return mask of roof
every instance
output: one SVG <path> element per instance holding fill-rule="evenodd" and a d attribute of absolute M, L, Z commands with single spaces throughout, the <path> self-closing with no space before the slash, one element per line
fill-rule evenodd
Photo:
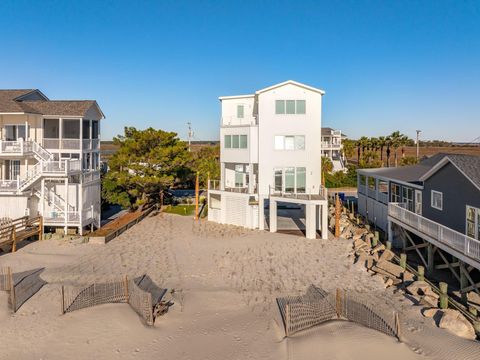
<path fill-rule="evenodd" d="M 247 95 L 241 95 L 227 96 L 223 96 L 219 97 L 219 100 L 236 99 L 247 98 L 251 98 L 255 96 L 254 94 L 249 94 Z"/>
<path fill-rule="evenodd" d="M 367 174 L 373 174 L 385 178 L 402 182 L 406 182 L 414 184 L 422 181 L 422 177 L 445 157 L 449 154 L 439 153 L 423 160 L 419 164 L 415 165 L 396 167 L 391 167 L 368 169 L 359 169 L 357 172 Z"/>
<path fill-rule="evenodd" d="M 0 90 L 0 113 L 26 113 L 46 115 L 76 116 L 83 117 L 92 107 L 96 107 L 101 116 L 104 117 L 103 113 L 95 100 L 50 100 L 37 89 L 13 89 L 11 90 Z M 38 99 L 34 100 L 23 100 L 23 98 L 29 99 L 25 96 L 28 95 L 32 93 L 36 93 Z"/>
<path fill-rule="evenodd" d="M 337 130 L 329 127 L 323 127 L 322 126 L 321 131 L 322 136 L 330 136 L 332 131 L 336 131 Z M 341 137 L 345 138 L 348 136 L 342 132 L 341 135 Z"/>
<path fill-rule="evenodd" d="M 480 190 L 480 156 L 469 155 L 459 154 L 447 154 L 446 156 L 429 169 L 430 170 L 423 175 L 420 180 L 424 181 L 431 177 L 448 163 L 452 164 L 469 180 Z"/>
<path fill-rule="evenodd" d="M 305 88 L 306 89 L 319 93 L 324 96 L 325 92 L 324 91 L 318 88 L 312 87 L 308 85 L 291 80 L 287 80 L 287 81 L 273 85 L 269 87 L 256 91 L 256 94 L 258 94 L 275 89 L 276 88 L 281 87 L 287 85 L 293 85 Z"/>

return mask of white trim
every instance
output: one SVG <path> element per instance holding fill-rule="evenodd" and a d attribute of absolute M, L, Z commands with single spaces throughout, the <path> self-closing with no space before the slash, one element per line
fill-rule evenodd
<path fill-rule="evenodd" d="M 480 233 L 479 229 L 480 223 L 479 224 L 480 218 L 480 208 L 474 207 L 476 206 L 466 205 L 465 228 L 465 235 L 469 236 L 468 233 L 468 212 L 469 208 L 474 209 L 475 214 L 474 217 L 474 234 L 473 238 L 477 239 L 475 240 L 480 240 Z"/>
<path fill-rule="evenodd" d="M 454 161 L 453 161 L 447 156 L 446 156 L 441 160 L 426 173 L 420 178 L 421 181 L 425 181 L 429 178 L 435 173 L 449 162 L 466 178 L 479 190 L 480 190 L 480 186 L 473 182 L 470 177 L 466 174 L 456 165 Z"/>
<path fill-rule="evenodd" d="M 443 193 L 439 191 L 433 190 L 431 190 L 431 207 L 438 210 L 443 211 Z M 435 206 L 433 200 L 433 195 L 435 194 L 439 194 L 441 197 L 441 206 L 439 207 Z"/>
<path fill-rule="evenodd" d="M 323 90 L 313 87 L 291 80 L 287 80 L 287 81 L 273 85 L 272 86 L 261 89 L 255 92 L 255 94 L 258 94 L 272 90 L 276 88 L 284 86 L 289 84 L 304 88 L 321 94 L 322 95 L 326 94 Z"/>
<path fill-rule="evenodd" d="M 221 96 L 217 98 L 221 101 L 222 100 L 234 99 L 251 98 L 255 96 L 254 94 L 250 94 L 246 95 L 241 95 L 225 96 Z"/>

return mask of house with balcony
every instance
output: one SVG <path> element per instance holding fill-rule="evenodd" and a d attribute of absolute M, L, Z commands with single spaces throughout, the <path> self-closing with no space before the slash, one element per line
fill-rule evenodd
<path fill-rule="evenodd" d="M 208 196 L 209 211 L 208 216 L 210 221 L 247 227 L 254 229 L 264 229 L 267 225 L 271 231 L 277 231 L 277 203 L 299 203 L 305 210 L 305 231 L 308 238 L 315 238 L 317 229 L 321 229 L 322 237 L 327 238 L 327 199 L 326 192 L 321 185 L 321 139 L 321 115 L 323 91 L 291 80 L 259 90 L 252 94 L 220 97 L 221 106 L 220 147 L 221 179 L 210 182 Z"/>
<path fill-rule="evenodd" d="M 436 269 L 449 269 L 459 281 L 463 293 L 473 290 L 478 292 L 480 287 L 480 212 L 480 156 L 453 154 L 437 154 L 415 165 L 401 167 L 358 170 L 358 212 L 376 227 L 385 231 L 395 247 L 402 248 L 405 252 L 413 251 L 421 264 L 431 272 Z"/>
<path fill-rule="evenodd" d="M 329 127 L 324 127 L 321 129 L 322 137 L 321 150 L 322 157 L 328 158 L 332 161 L 333 167 L 334 172 L 346 170 L 346 159 L 344 155 L 343 150 L 342 140 L 346 138 L 346 134 L 342 134 L 342 130 L 336 130 Z"/>
<path fill-rule="evenodd" d="M 0 217 L 14 218 L 42 215 L 44 226 L 48 228 L 75 229 L 81 234 L 87 226 L 100 227 L 100 121 L 105 117 L 95 100 L 51 100 L 38 89 L 26 90 L 0 90 Z"/>

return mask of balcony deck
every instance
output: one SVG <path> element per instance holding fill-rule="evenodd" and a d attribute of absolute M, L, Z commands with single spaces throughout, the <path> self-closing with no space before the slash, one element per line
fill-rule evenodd
<path fill-rule="evenodd" d="M 388 219 L 429 242 L 434 245 L 464 262 L 480 270 L 480 241 L 472 238 L 466 235 L 451 229 L 424 217 L 408 210 L 403 207 L 404 204 L 390 203 L 388 207 Z"/>

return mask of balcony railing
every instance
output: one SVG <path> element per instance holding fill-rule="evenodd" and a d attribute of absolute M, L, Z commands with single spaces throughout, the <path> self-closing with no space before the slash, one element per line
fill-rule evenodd
<path fill-rule="evenodd" d="M 60 212 L 52 211 L 44 216 L 44 222 L 48 224 L 63 224 L 66 222 L 71 224 L 72 223 L 79 223 L 80 221 L 80 213 L 77 211 L 71 212 L 67 212 L 65 218 L 65 212 Z"/>
<path fill-rule="evenodd" d="M 18 187 L 19 181 L 17 180 L 0 180 L 0 192 L 16 192 Z"/>
<path fill-rule="evenodd" d="M 233 187 L 225 186 L 223 190 L 224 191 L 232 192 L 237 193 L 250 193 L 249 190 L 249 186 L 247 185 L 248 186 L 238 187 Z M 208 189 L 211 190 L 222 190 L 221 187 L 221 181 L 219 180 L 210 180 L 208 184 Z M 253 188 L 253 193 L 255 193 L 257 188 L 256 183 Z"/>
<path fill-rule="evenodd" d="M 339 149 L 341 148 L 341 144 L 332 143 L 324 141 L 321 142 L 321 147 L 325 149 L 326 148 Z"/>
<path fill-rule="evenodd" d="M 239 118 L 235 116 L 226 116 L 222 117 L 221 122 L 222 126 L 252 126 L 257 125 L 257 120 L 255 117 L 251 116 L 252 117 L 247 117 Z"/>
<path fill-rule="evenodd" d="M 405 208 L 406 204 L 394 203 L 390 203 L 388 207 L 388 215 L 392 218 L 411 227 L 435 240 L 464 255 L 480 263 L 480 241 L 470 237 L 424 217 L 420 215 L 410 211 Z"/>
<path fill-rule="evenodd" d="M 290 192 L 282 190 L 275 189 L 275 187 L 269 186 L 269 196 L 281 197 L 290 199 L 309 200 L 328 200 L 328 189 L 322 186 L 320 186 L 319 190 L 307 189 L 303 192 L 299 191 L 295 192 Z"/>

